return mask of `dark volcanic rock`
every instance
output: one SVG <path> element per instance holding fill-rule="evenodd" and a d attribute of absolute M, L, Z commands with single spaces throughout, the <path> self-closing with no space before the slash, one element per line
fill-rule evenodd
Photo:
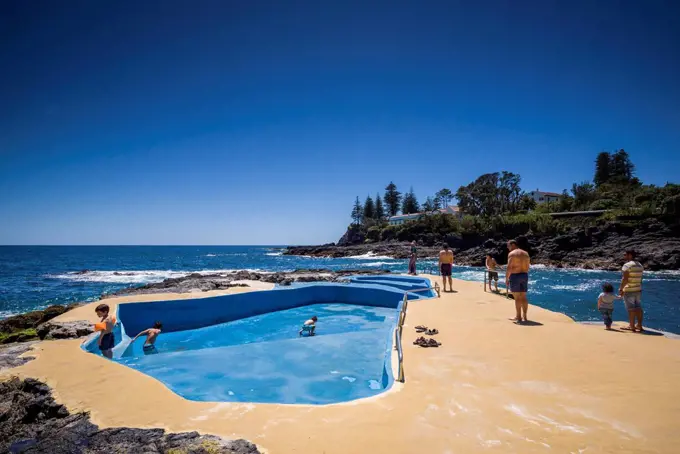
<path fill-rule="evenodd" d="M 205 275 L 194 273 L 184 277 L 167 279 L 161 282 L 123 289 L 107 295 L 102 295 L 103 298 L 116 296 L 155 293 L 183 293 L 226 289 L 231 287 L 248 286 L 238 281 L 257 281 L 277 284 L 283 286 L 288 286 L 295 282 L 313 282 L 317 281 L 328 282 L 335 282 L 350 274 L 384 274 L 389 271 L 371 269 L 367 270 L 349 270 L 335 271 L 324 269 L 301 269 L 290 272 L 258 273 L 244 270 L 219 274 L 213 274 Z"/>
<path fill-rule="evenodd" d="M 190 453 L 259 454 L 256 446 L 244 440 L 231 441 L 209 435 L 201 435 L 196 432 L 180 433 L 167 433 L 161 429 L 112 428 L 101 430 L 91 422 L 87 413 L 70 414 L 66 407 L 54 401 L 48 386 L 34 379 L 21 380 L 14 378 L 0 385 L 0 452 L 35 454 L 83 454 L 109 452 L 114 453 Z"/>
<path fill-rule="evenodd" d="M 82 320 L 77 321 L 63 322 L 48 322 L 41 325 L 36 330 L 38 335 L 41 340 L 68 339 L 86 336 L 94 332 L 94 328 L 92 323 Z"/>
<path fill-rule="evenodd" d="M 4 346 L 0 347 L 0 370 L 16 367 L 26 363 L 34 358 L 30 356 L 19 357 L 32 349 L 36 342 L 25 342 L 17 344 Z M 2 422 L 1 409 L 0 411 L 0 422 Z"/>
<path fill-rule="evenodd" d="M 448 235 L 443 239 L 454 249 L 457 265 L 483 266 L 486 253 L 492 253 L 501 265 L 507 262 L 507 240 L 517 238 L 523 247 L 529 251 L 533 263 L 557 267 L 573 267 L 593 269 L 618 270 L 621 266 L 625 249 L 632 249 L 636 251 L 642 264 L 650 271 L 666 269 L 675 270 L 680 269 L 680 223 L 667 223 L 652 218 L 634 222 L 618 221 L 603 221 L 596 226 L 580 227 L 570 227 L 567 232 L 557 235 L 539 235 L 532 232 L 507 232 L 491 238 L 480 235 Z M 318 257 L 349 257 L 369 254 L 404 259 L 409 256 L 410 251 L 408 242 L 384 242 L 380 243 L 289 247 L 283 253 L 287 255 L 300 255 Z M 436 258 L 440 247 L 423 245 L 434 244 L 430 233 L 424 233 L 415 238 L 419 245 L 419 258 Z"/>
<path fill-rule="evenodd" d="M 0 320 L 0 332 L 10 332 L 32 328 L 35 328 L 42 323 L 46 322 L 78 306 L 79 305 L 52 305 L 43 310 L 33 311 Z"/>

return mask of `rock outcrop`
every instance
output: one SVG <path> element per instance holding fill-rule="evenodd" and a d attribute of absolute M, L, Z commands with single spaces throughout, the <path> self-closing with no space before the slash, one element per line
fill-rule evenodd
<path fill-rule="evenodd" d="M 50 306 L 43 310 L 33 311 L 0 320 L 0 343 L 6 344 L 17 342 L 24 342 L 37 339 L 39 326 L 72 309 L 78 306 L 76 303 L 72 305 L 56 305 Z"/>
<path fill-rule="evenodd" d="M 71 414 L 65 406 L 58 403 L 52 397 L 50 388 L 43 383 L 33 379 L 20 380 L 15 378 L 0 384 L 0 452 L 35 454 L 83 454 L 108 452 L 113 453 L 184 453 L 259 454 L 257 447 L 245 440 L 226 440 L 212 435 L 201 435 L 196 432 L 178 433 L 167 433 L 162 429 L 113 428 L 101 430 L 90 421 L 89 414 L 82 412 Z"/>
<path fill-rule="evenodd" d="M 654 219 L 633 222 L 612 221 L 584 228 L 572 228 L 565 233 L 554 235 L 539 235 L 530 231 L 523 234 L 509 231 L 507 236 L 501 234 L 491 237 L 480 235 L 447 235 L 444 239 L 455 251 L 457 264 L 482 267 L 486 253 L 492 253 L 501 264 L 506 262 L 507 256 L 506 241 L 517 237 L 532 256 L 532 263 L 558 267 L 570 267 L 607 270 L 620 269 L 623 252 L 628 249 L 633 249 L 638 253 L 640 260 L 648 270 L 680 270 L 680 224 L 667 224 Z M 409 242 L 383 242 L 379 243 L 290 247 L 283 253 L 287 255 L 304 255 L 318 257 L 348 257 L 369 254 L 405 259 L 410 255 Z M 440 248 L 433 240 L 431 234 L 425 233 L 413 239 L 419 243 L 419 259 L 436 258 Z"/>
<path fill-rule="evenodd" d="M 10 345 L 0 346 L 0 370 L 17 367 L 35 358 L 28 355 L 22 356 L 25 353 L 31 350 L 33 346 L 37 342 L 24 342 Z M 2 422 L 2 417 L 0 416 L 0 422 Z M 2 411 L 0 408 L 0 415 Z"/>
<path fill-rule="evenodd" d="M 84 320 L 76 320 L 78 321 L 60 322 L 47 322 L 39 326 L 36 331 L 38 336 L 41 340 L 68 339 L 83 337 L 88 335 L 94 332 L 94 328 L 92 323 Z"/>
<path fill-rule="evenodd" d="M 351 270 L 333 271 L 325 269 L 302 269 L 289 272 L 281 272 L 265 273 L 246 271 L 242 271 L 213 274 L 205 274 L 193 273 L 185 277 L 165 279 L 161 282 L 148 284 L 138 287 L 125 288 L 109 294 L 102 295 L 102 298 L 127 295 L 162 293 L 181 293 L 200 292 L 225 289 L 240 286 L 249 286 L 242 281 L 257 281 L 277 284 L 285 286 L 297 282 L 312 282 L 316 281 L 331 282 L 337 282 L 344 276 L 355 274 L 379 274 L 385 272 L 378 270 Z"/>

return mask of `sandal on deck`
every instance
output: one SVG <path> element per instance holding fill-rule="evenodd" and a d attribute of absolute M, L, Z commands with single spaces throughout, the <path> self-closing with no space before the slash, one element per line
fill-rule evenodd
<path fill-rule="evenodd" d="M 415 330 L 419 333 L 424 332 L 428 330 L 427 326 L 419 325 L 415 327 Z"/>
<path fill-rule="evenodd" d="M 413 344 L 416 345 L 423 347 L 429 347 L 429 343 L 427 339 L 421 336 L 414 341 Z"/>
<path fill-rule="evenodd" d="M 430 335 L 430 336 L 438 334 L 440 332 L 436 329 L 428 329 L 425 333 L 426 335 Z"/>
<path fill-rule="evenodd" d="M 438 347 L 442 344 L 441 343 L 436 341 L 435 339 L 431 338 L 427 340 L 428 345 L 426 346 L 431 347 Z"/>

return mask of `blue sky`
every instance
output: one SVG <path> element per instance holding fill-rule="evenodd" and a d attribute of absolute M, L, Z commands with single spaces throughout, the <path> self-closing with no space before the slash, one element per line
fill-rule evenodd
<path fill-rule="evenodd" d="M 421 199 L 445 186 L 454 190 L 485 172 L 509 170 L 522 175 L 524 188 L 557 191 L 592 177 L 593 158 L 601 149 L 625 148 L 631 155 L 640 178 L 647 183 L 677 182 L 680 169 L 680 50 L 679 7 L 671 1 L 527 1 L 336 2 L 150 1 L 138 2 L 1 2 L 0 18 L 0 244 L 305 244 L 336 241 L 346 227 L 354 197 L 380 192 L 391 179 L 404 191 L 412 185 Z"/>

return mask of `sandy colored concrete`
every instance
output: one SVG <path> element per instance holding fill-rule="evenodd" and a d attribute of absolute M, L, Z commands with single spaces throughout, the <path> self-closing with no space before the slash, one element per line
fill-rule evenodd
<path fill-rule="evenodd" d="M 73 410 L 90 410 L 94 421 L 101 426 L 161 427 L 174 431 L 196 430 L 233 438 L 244 437 L 271 453 L 442 453 L 673 453 L 680 447 L 680 342 L 666 337 L 606 331 L 601 326 L 580 325 L 563 315 L 530 306 L 529 318 L 541 324 L 521 327 L 507 320 L 514 315 L 513 301 L 482 291 L 482 283 L 455 281 L 456 293 L 443 293 L 441 298 L 410 302 L 404 332 L 405 385 L 374 398 L 331 406 L 301 406 L 192 402 L 179 397 L 153 378 L 79 349 L 80 340 L 44 342 L 38 345 L 37 359 L 8 373 L 45 380 L 53 388 L 57 399 Z M 441 348 L 422 349 L 411 344 L 417 336 L 412 327 L 423 324 L 440 329 Z"/>

